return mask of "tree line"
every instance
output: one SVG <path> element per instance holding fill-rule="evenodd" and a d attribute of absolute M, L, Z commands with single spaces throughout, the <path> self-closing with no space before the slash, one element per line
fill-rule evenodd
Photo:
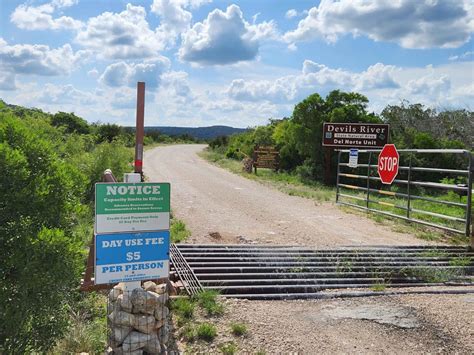
<path fill-rule="evenodd" d="M 267 125 L 254 127 L 243 133 L 227 137 L 219 137 L 210 142 L 211 148 L 225 154 L 228 158 L 239 159 L 251 155 L 255 145 L 273 145 L 280 151 L 280 169 L 300 175 L 303 179 L 324 181 L 324 149 L 322 145 L 322 128 L 324 122 L 365 123 L 390 123 L 390 141 L 400 148 L 426 149 L 441 148 L 456 148 L 474 150 L 474 112 L 465 109 L 437 111 L 419 104 L 414 104 L 404 101 L 397 105 L 387 105 L 379 115 L 368 111 L 368 98 L 359 93 L 334 90 L 324 98 L 316 93 L 309 96 L 295 106 L 291 116 L 280 119 L 271 119 Z M 458 161 L 446 161 L 445 163 L 452 166 L 458 164 Z M 332 154 L 332 167 L 336 162 L 336 154 Z M 335 181 L 335 169 L 333 169 L 331 181 Z M 433 157 L 427 159 L 439 159 Z"/>

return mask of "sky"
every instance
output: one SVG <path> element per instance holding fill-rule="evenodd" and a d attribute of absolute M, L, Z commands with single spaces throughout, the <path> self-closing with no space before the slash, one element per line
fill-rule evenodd
<path fill-rule="evenodd" d="M 130 126 L 135 124 L 136 81 L 146 81 L 145 125 L 193 126 L 228 125 L 236 127 L 246 127 L 264 124 L 271 118 L 290 117 L 295 105 L 310 94 L 317 93 L 324 97 L 333 89 L 363 93 L 369 100 L 368 110 L 378 113 L 388 105 L 400 104 L 404 100 L 438 109 L 474 109 L 474 2 L 470 0 L 347 0 L 249 0 L 239 1 L 203 0 L 0 0 L 0 98 L 9 103 L 39 108 L 48 112 L 73 112 L 91 122 L 115 123 Z"/>

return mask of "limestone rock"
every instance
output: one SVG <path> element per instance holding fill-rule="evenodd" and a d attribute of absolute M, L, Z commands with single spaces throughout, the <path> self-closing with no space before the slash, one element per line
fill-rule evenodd
<path fill-rule="evenodd" d="M 155 289 L 157 285 L 152 281 L 147 281 L 143 283 L 143 287 L 146 291 L 150 291 L 155 292 Z"/>
<path fill-rule="evenodd" d="M 118 284 L 114 286 L 114 289 L 118 289 L 123 292 L 125 289 L 125 283 L 123 282 L 122 282 L 118 283 Z"/>
<path fill-rule="evenodd" d="M 166 304 L 167 300 L 168 302 L 169 297 L 168 293 L 164 293 L 160 295 L 159 294 L 158 302 L 162 304 L 162 305 Z"/>
<path fill-rule="evenodd" d="M 166 323 L 160 330 L 159 333 L 159 337 L 162 344 L 163 345 L 164 345 L 168 344 L 169 338 L 170 328 L 169 324 Z"/>
<path fill-rule="evenodd" d="M 112 324 L 122 326 L 133 326 L 136 321 L 135 320 L 135 316 L 132 314 L 126 312 L 114 310 L 108 317 Z"/>
<path fill-rule="evenodd" d="M 131 331 L 133 327 L 121 326 L 112 326 L 110 332 L 110 337 L 112 341 L 114 341 L 119 346 L 128 335 Z"/>
<path fill-rule="evenodd" d="M 133 313 L 142 313 L 153 314 L 158 303 L 163 303 L 163 296 L 167 294 L 159 295 L 150 291 L 146 291 L 140 288 L 141 289 L 136 289 L 132 291 L 131 297 L 131 301 L 133 305 Z"/>
<path fill-rule="evenodd" d="M 150 334 L 156 331 L 156 322 L 154 316 L 150 315 L 137 315 L 134 317 L 134 321 L 132 326 L 137 330 L 143 333 Z"/>
<path fill-rule="evenodd" d="M 113 355 L 142 355 L 144 350 L 140 349 L 132 351 L 126 351 L 121 347 L 115 347 L 117 348 L 113 348 Z"/>
<path fill-rule="evenodd" d="M 166 283 L 161 283 L 163 284 L 158 285 L 155 287 L 155 291 L 154 292 L 158 294 L 160 294 L 160 295 L 165 293 L 167 289 L 167 287 Z"/>
<path fill-rule="evenodd" d="M 168 307 L 164 306 L 163 307 L 160 303 L 155 310 L 154 314 L 155 318 L 159 321 L 163 319 L 167 319 L 169 315 L 169 311 Z"/>
<path fill-rule="evenodd" d="M 152 354 L 160 354 L 161 352 L 161 345 L 157 334 L 152 334 L 150 339 L 145 346 L 144 349 L 147 353 Z"/>
<path fill-rule="evenodd" d="M 118 296 L 122 294 L 122 291 L 119 289 L 114 287 L 114 288 L 111 289 L 108 295 L 108 298 L 110 302 L 115 302 L 117 300 Z"/>
<path fill-rule="evenodd" d="M 131 301 L 130 297 L 128 293 L 125 293 L 118 296 L 117 301 L 116 300 L 119 309 L 129 313 L 133 312 L 132 311 L 133 305 Z"/>
<path fill-rule="evenodd" d="M 124 353 L 126 353 L 138 350 L 146 345 L 152 338 L 152 336 L 148 334 L 140 333 L 141 332 L 132 331 L 124 340 L 122 345 L 122 349 Z"/>

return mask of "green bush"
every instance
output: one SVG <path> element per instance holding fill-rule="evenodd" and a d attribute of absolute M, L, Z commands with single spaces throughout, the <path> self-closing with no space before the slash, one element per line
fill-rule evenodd
<path fill-rule="evenodd" d="M 206 311 L 209 316 L 220 315 L 224 312 L 224 308 L 222 304 L 218 302 L 217 297 L 219 295 L 218 291 L 212 290 L 207 290 L 198 294 L 196 297 L 198 304 Z"/>
<path fill-rule="evenodd" d="M 224 355 L 231 355 L 236 354 L 238 349 L 236 344 L 233 342 L 227 342 L 229 343 L 221 344 L 219 347 L 219 348 Z"/>
<path fill-rule="evenodd" d="M 82 267 L 83 255 L 81 242 L 73 232 L 77 213 L 80 209 L 80 198 L 85 186 L 85 177 L 74 167 L 59 159 L 53 148 L 52 144 L 38 136 L 23 122 L 4 115 L 0 122 L 0 186 L 0 248 L 2 255 L 0 262 L 0 351 L 24 353 L 34 351 L 47 351 L 64 333 L 69 323 L 68 306 L 73 300 Z"/>
<path fill-rule="evenodd" d="M 197 331 L 197 336 L 198 338 L 209 342 L 213 340 L 216 336 L 217 334 L 217 330 L 215 326 L 213 324 L 209 323 L 201 323 L 197 328 L 196 333 Z"/>
<path fill-rule="evenodd" d="M 237 336 L 243 336 L 247 334 L 248 330 L 246 325 L 242 323 L 232 323 L 231 326 L 232 333 Z"/>
<path fill-rule="evenodd" d="M 191 234 L 191 232 L 187 229 L 185 224 L 181 221 L 173 218 L 171 221 L 170 232 L 170 238 L 172 243 L 179 243 L 185 241 Z"/>
<path fill-rule="evenodd" d="M 194 315 L 195 305 L 189 298 L 181 297 L 183 298 L 178 298 L 172 301 L 171 305 L 172 309 L 179 317 L 184 319 L 187 320 L 192 319 Z"/>

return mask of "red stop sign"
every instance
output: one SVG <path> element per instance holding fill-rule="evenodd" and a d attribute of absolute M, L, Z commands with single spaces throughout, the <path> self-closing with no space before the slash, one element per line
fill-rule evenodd
<path fill-rule="evenodd" d="M 391 185 L 398 173 L 399 167 L 399 154 L 394 144 L 386 144 L 383 148 L 378 157 L 378 173 L 381 179 L 382 183 Z"/>

